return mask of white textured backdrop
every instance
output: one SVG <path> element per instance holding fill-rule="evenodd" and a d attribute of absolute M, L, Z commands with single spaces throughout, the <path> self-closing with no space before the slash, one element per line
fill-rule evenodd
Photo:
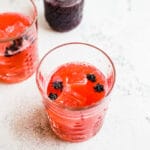
<path fill-rule="evenodd" d="M 150 0 L 85 0 L 84 16 L 80 25 L 75 29 L 66 33 L 58 33 L 51 30 L 45 21 L 43 14 L 43 0 L 35 0 L 38 9 L 39 21 L 39 50 L 40 58 L 50 49 L 55 46 L 65 42 L 76 41 L 87 42 L 96 45 L 108 53 L 115 63 L 117 74 L 117 80 L 112 95 L 112 99 L 105 121 L 104 125 L 100 132 L 94 137 L 86 142 L 78 143 L 69 143 L 61 141 L 51 132 L 41 101 L 41 97 L 37 89 L 35 82 L 35 75 L 23 82 L 18 84 L 8 85 L 0 84 L 0 150 L 82 150 L 112 150 L 150 150 L 150 70 L 150 4 Z"/>

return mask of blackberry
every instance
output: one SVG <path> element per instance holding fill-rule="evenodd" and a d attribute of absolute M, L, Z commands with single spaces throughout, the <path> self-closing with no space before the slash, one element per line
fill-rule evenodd
<path fill-rule="evenodd" d="M 18 49 L 22 46 L 23 38 L 22 37 L 14 40 L 13 40 L 11 45 L 7 47 L 6 48 L 5 53 L 5 57 L 9 57 L 12 56 L 12 53 L 18 50 L 20 50 Z"/>
<path fill-rule="evenodd" d="M 58 95 L 55 93 L 50 93 L 48 97 L 52 100 L 53 100 L 57 99 Z"/>
<path fill-rule="evenodd" d="M 86 76 L 88 80 L 92 82 L 96 82 L 96 76 L 93 74 L 87 74 Z"/>
<path fill-rule="evenodd" d="M 95 93 L 96 92 L 100 92 L 104 91 L 104 86 L 98 83 L 94 86 Z"/>
<path fill-rule="evenodd" d="M 63 88 L 63 83 L 60 81 L 56 81 L 52 83 L 54 84 L 53 85 L 54 89 L 58 89 L 62 90 Z"/>

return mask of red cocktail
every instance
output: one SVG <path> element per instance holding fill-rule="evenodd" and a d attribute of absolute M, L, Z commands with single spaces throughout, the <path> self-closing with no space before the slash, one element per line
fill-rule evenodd
<path fill-rule="evenodd" d="M 33 2 L 29 0 L 28 0 L 24 2 L 13 1 L 11 2 L 7 0 L 2 2 L 2 5 L 8 5 L 7 13 L 5 10 L 1 10 L 2 8 L 0 10 L 0 81 L 10 83 L 18 82 L 24 80 L 33 74 L 36 68 L 38 63 L 37 42 L 37 23 L 36 25 L 37 14 L 35 6 Z M 25 5 L 28 7 L 23 7 L 23 5 Z"/>
<path fill-rule="evenodd" d="M 59 137 L 64 140 L 75 142 L 82 141 L 86 140 L 95 135 L 103 125 L 104 117 L 108 108 L 109 101 L 108 96 L 114 84 L 115 78 L 115 71 L 113 63 L 110 59 L 104 52 L 97 48 L 91 45 L 82 43 L 69 43 L 57 47 L 50 51 L 42 60 L 39 66 L 37 73 L 37 83 L 41 93 L 43 97 L 43 100 L 50 123 L 52 129 L 55 133 Z"/>

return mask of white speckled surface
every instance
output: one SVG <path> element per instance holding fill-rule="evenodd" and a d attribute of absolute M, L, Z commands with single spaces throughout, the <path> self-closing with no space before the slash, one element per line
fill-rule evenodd
<path fill-rule="evenodd" d="M 40 58 L 51 48 L 59 44 L 66 42 L 75 41 L 88 42 L 97 46 L 104 50 L 110 55 L 116 66 L 117 76 L 116 84 L 112 94 L 112 99 L 105 121 L 104 125 L 100 132 L 94 137 L 86 142 L 78 143 L 69 143 L 61 141 L 55 137 L 55 136 L 51 131 L 42 105 L 41 98 L 35 83 L 35 75 L 23 82 L 18 84 L 8 85 L 0 84 L 0 150 L 82 150 L 100 150 L 150 150 L 150 70 L 150 8 L 149 10 L 150 0 L 86 0 L 84 13 L 84 17 L 81 24 L 76 29 L 66 33 L 61 33 L 53 32 L 47 25 L 43 16 L 43 0 L 35 0 L 39 13 L 39 50 Z"/>

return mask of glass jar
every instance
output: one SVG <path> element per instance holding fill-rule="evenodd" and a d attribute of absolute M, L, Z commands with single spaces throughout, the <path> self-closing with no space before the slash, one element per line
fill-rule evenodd
<path fill-rule="evenodd" d="M 44 5 L 45 17 L 50 27 L 55 30 L 61 32 L 63 32 L 71 30 L 80 24 L 81 20 L 82 20 L 83 12 L 84 0 L 44 0 Z"/>

